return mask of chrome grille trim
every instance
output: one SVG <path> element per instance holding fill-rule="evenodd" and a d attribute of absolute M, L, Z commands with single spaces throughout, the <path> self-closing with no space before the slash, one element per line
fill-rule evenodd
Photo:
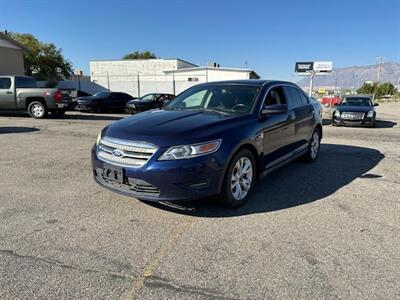
<path fill-rule="evenodd" d="M 120 166 L 138 168 L 144 166 L 148 161 L 155 153 L 159 149 L 154 145 L 149 143 L 143 142 L 136 142 L 117 139 L 107 137 L 103 137 L 100 142 L 97 148 L 97 155 L 99 159 L 105 162 Z M 114 150 L 119 150 L 119 156 L 114 155 Z"/>
<path fill-rule="evenodd" d="M 358 119 L 362 119 L 364 118 L 364 114 L 366 113 L 362 112 L 342 112 L 341 117 L 344 119 L 354 120 Z"/>

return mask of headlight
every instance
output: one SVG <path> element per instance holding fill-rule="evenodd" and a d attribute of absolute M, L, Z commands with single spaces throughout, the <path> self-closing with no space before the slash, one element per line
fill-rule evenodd
<path fill-rule="evenodd" d="M 160 156 L 159 160 L 171 160 L 186 159 L 200 156 L 213 153 L 217 151 L 220 146 L 222 139 L 212 141 L 203 143 L 189 145 L 175 146 L 171 147 Z"/>
<path fill-rule="evenodd" d="M 374 114 L 374 111 L 372 110 L 370 111 L 368 111 L 367 116 L 368 118 L 372 118 Z"/>
<path fill-rule="evenodd" d="M 97 137 L 96 144 L 96 146 L 98 146 L 101 140 L 102 134 L 102 132 L 100 132 Z"/>
<path fill-rule="evenodd" d="M 130 109 L 131 108 L 135 108 L 136 107 L 135 104 L 129 104 Z"/>
<path fill-rule="evenodd" d="M 340 113 L 337 109 L 337 111 L 335 111 L 334 116 L 336 117 L 340 117 Z"/>

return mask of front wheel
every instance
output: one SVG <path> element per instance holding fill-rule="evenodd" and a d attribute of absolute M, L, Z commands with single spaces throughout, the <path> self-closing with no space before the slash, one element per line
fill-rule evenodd
<path fill-rule="evenodd" d="M 312 135 L 311 139 L 309 143 L 307 152 L 304 157 L 306 161 L 307 162 L 311 163 L 315 161 L 319 153 L 321 137 L 320 131 L 319 129 L 315 129 Z"/>
<path fill-rule="evenodd" d="M 244 149 L 237 153 L 231 161 L 226 174 L 222 191 L 221 195 L 223 203 L 228 206 L 232 208 L 236 208 L 244 205 L 247 201 L 254 187 L 256 179 L 256 165 L 254 156 L 251 151 Z"/>
<path fill-rule="evenodd" d="M 45 104 L 39 101 L 32 101 L 28 106 L 28 112 L 30 116 L 37 119 L 41 119 L 46 117 L 48 112 L 47 108 L 46 108 Z"/>

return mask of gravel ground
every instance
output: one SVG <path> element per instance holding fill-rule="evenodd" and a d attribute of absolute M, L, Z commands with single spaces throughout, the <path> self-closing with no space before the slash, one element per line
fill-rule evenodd
<path fill-rule="evenodd" d="M 324 137 L 318 161 L 311 165 L 295 162 L 275 172 L 260 182 L 249 204 L 237 210 L 224 209 L 210 200 L 185 203 L 175 207 L 159 204 L 150 204 L 109 192 L 93 183 L 90 165 L 90 148 L 101 128 L 122 116 L 69 113 L 62 119 L 34 120 L 23 115 L 1 113 L 0 121 L 0 299 L 70 298 L 133 299 L 164 298 L 194 299 L 224 298 L 231 299 L 319 299 L 323 298 L 400 299 L 400 104 L 386 104 L 378 107 L 378 128 L 347 128 L 324 126 Z"/>

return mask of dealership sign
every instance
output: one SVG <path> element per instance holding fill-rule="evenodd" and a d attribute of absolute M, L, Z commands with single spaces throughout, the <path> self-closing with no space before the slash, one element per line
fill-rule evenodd
<path fill-rule="evenodd" d="M 300 74 L 307 75 L 313 73 L 313 74 L 326 73 L 332 72 L 332 68 L 333 64 L 332 61 L 316 61 L 314 62 L 296 62 L 295 65 L 295 72 Z"/>
<path fill-rule="evenodd" d="M 295 72 L 300 73 L 309 73 L 309 72 L 313 71 L 313 62 L 296 62 L 295 67 Z"/>
<path fill-rule="evenodd" d="M 314 61 L 313 68 L 314 72 L 332 72 L 332 65 L 333 65 L 332 61 L 316 61 L 315 63 Z"/>

